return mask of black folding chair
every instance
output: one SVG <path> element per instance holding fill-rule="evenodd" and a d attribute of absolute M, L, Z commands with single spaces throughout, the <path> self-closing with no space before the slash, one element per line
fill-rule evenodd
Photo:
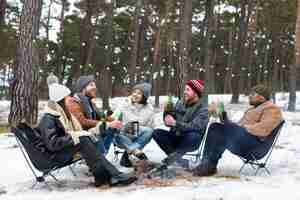
<path fill-rule="evenodd" d="M 115 162 L 119 161 L 119 154 L 121 154 L 125 153 L 125 150 L 120 149 L 116 144 L 117 143 L 113 142 L 113 146 L 114 156 L 113 161 Z"/>
<path fill-rule="evenodd" d="M 246 156 L 242 157 L 240 155 L 240 159 L 242 159 L 243 163 L 242 167 L 240 168 L 239 173 L 241 173 L 246 165 L 250 165 L 255 170 L 255 174 L 256 176 L 258 172 L 260 169 L 264 169 L 270 176 L 270 172 L 269 170 L 266 166 L 269 160 L 277 141 L 280 134 L 280 132 L 285 122 L 286 121 L 282 121 L 262 143 L 260 146 L 254 149 L 250 150 L 248 154 Z"/>
<path fill-rule="evenodd" d="M 22 123 L 17 126 L 11 129 L 15 136 L 18 145 L 25 159 L 27 164 L 32 172 L 34 176 L 36 181 L 32 188 L 34 188 L 37 183 L 43 182 L 47 184 L 44 179 L 48 176 L 52 177 L 57 183 L 59 183 L 58 179 L 53 175 L 53 172 L 65 167 L 69 167 L 73 175 L 76 176 L 71 166 L 73 164 L 82 159 L 80 158 L 76 159 L 72 159 L 66 162 L 62 163 L 53 161 L 50 154 L 47 151 L 45 147 L 41 145 L 36 145 L 40 143 L 40 139 L 39 134 L 37 130 L 33 129 L 26 124 Z M 38 176 L 34 169 L 35 168 L 43 174 Z"/>

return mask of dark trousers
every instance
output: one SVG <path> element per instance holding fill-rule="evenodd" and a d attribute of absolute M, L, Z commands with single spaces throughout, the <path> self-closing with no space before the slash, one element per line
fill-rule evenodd
<path fill-rule="evenodd" d="M 203 158 L 209 160 L 212 164 L 217 165 L 218 161 L 221 157 L 224 151 L 227 149 L 234 154 L 243 157 L 247 159 L 248 158 L 248 154 L 251 149 L 255 148 L 262 143 L 259 138 L 255 136 L 250 134 L 246 129 L 234 123 L 227 123 L 223 124 L 219 123 L 213 123 L 209 128 L 205 145 Z"/>
<path fill-rule="evenodd" d="M 199 148 L 203 135 L 197 132 L 188 132 L 182 133 L 178 136 L 177 136 L 175 131 L 168 131 L 160 129 L 155 129 L 153 133 L 153 138 L 162 150 L 168 155 L 172 153 L 176 152 L 183 155 L 187 152 L 191 152 L 196 150 Z"/>

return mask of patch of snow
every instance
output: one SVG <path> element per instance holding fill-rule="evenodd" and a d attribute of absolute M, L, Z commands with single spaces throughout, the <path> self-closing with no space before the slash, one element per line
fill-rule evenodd
<path fill-rule="evenodd" d="M 270 199 L 275 200 L 280 200 L 286 198 L 294 200 L 300 199 L 300 190 L 297 189 L 300 182 L 300 126 L 295 123 L 294 118 L 299 119 L 300 113 L 294 113 L 284 112 L 284 116 L 287 122 L 283 128 L 278 142 L 272 154 L 268 167 L 272 175 L 268 175 L 262 171 L 256 177 L 253 170 L 250 167 L 245 169 L 242 175 L 238 171 L 242 164 L 241 160 L 236 156 L 227 151 L 224 154 L 218 166 L 218 175 L 211 177 L 197 178 L 183 182 L 178 182 L 176 186 L 160 187 L 152 187 L 133 184 L 127 187 L 118 187 L 105 189 L 94 188 L 92 185 L 93 178 L 85 174 L 88 172 L 87 166 L 80 164 L 76 164 L 74 169 L 77 175 L 76 177 L 72 176 L 71 172 L 66 168 L 59 171 L 56 175 L 59 180 L 63 182 L 63 185 L 57 186 L 50 176 L 46 179 L 52 190 L 40 184 L 34 189 L 29 188 L 34 184 L 34 178 L 25 162 L 19 148 L 17 148 L 15 138 L 10 134 L 0 135 L 0 153 L 2 160 L 0 167 L 0 200 L 14 200 L 18 199 L 27 200 L 40 200 L 47 199 L 64 200 L 69 198 L 74 200 L 91 199 L 108 199 L 112 200 L 119 199 L 138 200 L 142 199 L 149 200 L 155 199 L 192 200 L 205 199 L 212 200 L 220 199 L 241 200 Z M 241 98 L 242 103 L 235 105 L 229 104 L 230 100 L 230 95 L 217 95 L 210 97 L 210 101 L 219 99 L 225 102 L 225 107 L 228 111 L 234 120 L 238 120 L 245 110 L 248 108 L 246 96 Z M 159 162 L 167 156 L 160 149 L 153 140 L 143 149 L 151 161 Z M 113 148 L 112 146 L 107 157 L 111 161 L 122 171 L 129 171 L 128 169 L 120 167 L 119 163 L 114 158 Z M 157 124 L 161 123 L 162 112 L 158 112 L 155 116 Z M 115 98 L 111 101 L 112 105 L 116 105 L 123 98 Z M 277 100 L 283 106 L 286 102 L 286 98 Z M 161 97 L 162 103 L 167 97 Z M 0 107 L 6 103 L 1 102 Z M 154 98 L 149 100 L 154 102 Z"/>

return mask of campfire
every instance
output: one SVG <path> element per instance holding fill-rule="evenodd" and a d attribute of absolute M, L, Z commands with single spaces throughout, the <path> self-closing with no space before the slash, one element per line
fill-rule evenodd
<path fill-rule="evenodd" d="M 144 160 L 142 161 L 138 161 L 134 164 L 135 168 L 135 173 L 138 178 L 137 184 L 139 185 L 143 185 L 153 187 L 169 186 L 173 186 L 178 185 L 179 182 L 186 181 L 191 181 L 193 178 L 192 173 L 189 172 L 180 167 L 170 166 L 166 166 L 158 163 L 154 163 L 150 161 Z"/>

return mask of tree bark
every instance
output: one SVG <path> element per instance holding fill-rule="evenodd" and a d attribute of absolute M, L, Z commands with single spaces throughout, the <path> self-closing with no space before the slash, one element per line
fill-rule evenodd
<path fill-rule="evenodd" d="M 103 102 L 103 109 L 109 109 L 109 97 L 112 96 L 112 72 L 111 74 L 112 67 L 113 61 L 112 63 L 113 51 L 113 37 L 114 33 L 113 28 L 113 3 L 109 3 L 107 8 L 106 11 L 106 42 L 107 48 L 105 52 L 105 57 L 104 76 L 105 84 L 104 93 L 102 98 Z"/>
<path fill-rule="evenodd" d="M 130 65 L 129 72 L 130 85 L 132 86 L 134 85 L 136 80 L 135 80 L 137 61 L 139 48 L 140 34 L 140 14 L 143 3 L 143 0 L 137 0 L 136 5 L 135 15 L 134 20 L 134 28 L 132 44 L 131 53 Z M 131 36 L 133 35 L 129 35 L 129 39 Z"/>
<path fill-rule="evenodd" d="M 94 1 L 92 0 L 86 0 L 85 2 L 86 4 L 85 9 L 86 7 L 86 12 L 85 16 L 80 25 L 80 56 L 77 63 L 73 66 L 72 66 L 69 78 L 68 79 L 66 85 L 71 88 L 72 87 L 74 82 L 79 78 L 81 74 L 81 69 L 86 66 L 84 65 L 87 63 L 88 51 L 90 47 L 91 43 L 91 39 L 93 34 L 92 31 L 92 22 L 91 22 L 95 5 Z"/>
<path fill-rule="evenodd" d="M 23 6 L 20 23 L 20 33 L 18 41 L 18 45 L 16 63 L 16 67 L 14 73 L 14 80 L 12 86 L 12 96 L 11 107 L 9 116 L 8 120 L 11 126 L 15 126 L 22 121 L 24 121 L 29 124 L 32 125 L 36 124 L 38 115 L 38 93 L 37 95 L 38 87 L 38 59 L 36 46 L 35 42 L 39 29 L 39 23 L 42 6 L 42 0 L 25 0 Z"/>
<path fill-rule="evenodd" d="M 204 101 L 207 105 L 208 101 L 208 95 L 211 91 L 212 93 L 212 86 L 210 83 L 211 78 L 212 76 L 211 61 L 213 56 L 212 45 L 212 38 L 214 26 L 214 10 L 215 0 L 207 0 L 206 3 L 206 23 L 205 30 L 206 28 L 206 33 L 204 41 L 205 50 L 204 54 L 204 58 L 205 78 L 205 90 Z"/>
<path fill-rule="evenodd" d="M 298 70 L 300 66 L 300 0 L 298 0 L 297 3 L 298 3 L 297 12 L 297 17 L 295 29 L 295 34 L 296 38 L 295 45 L 295 65 L 290 67 L 289 80 L 289 99 L 288 110 L 291 111 L 295 111 L 296 107 L 296 86 Z"/>
<path fill-rule="evenodd" d="M 158 107 L 159 105 L 159 100 L 160 92 L 159 94 L 160 84 L 160 78 L 159 71 L 160 62 L 161 42 L 161 37 L 162 27 L 160 24 L 159 27 L 158 31 L 156 35 L 155 42 L 154 50 L 153 63 L 154 71 L 159 74 L 155 77 L 157 78 L 153 80 L 153 83 L 155 83 L 155 92 L 154 90 L 155 96 L 155 106 Z"/>
<path fill-rule="evenodd" d="M 248 0 L 242 0 L 241 3 L 241 16 L 239 19 L 240 24 L 239 27 L 238 40 L 238 44 L 235 53 L 235 62 L 233 70 L 233 74 L 234 76 L 232 81 L 233 81 L 232 87 L 233 91 L 232 90 L 233 95 L 232 96 L 231 103 L 237 103 L 239 102 L 239 98 L 241 87 L 241 83 L 242 79 L 241 74 L 241 67 L 243 66 L 244 60 L 244 53 L 245 47 L 244 45 L 246 41 L 248 28 L 249 19 L 250 15 L 251 15 L 253 2 L 252 2 Z"/>
<path fill-rule="evenodd" d="M 0 0 L 0 26 L 5 24 L 5 17 L 7 5 L 7 1 L 5 0 Z"/>
<path fill-rule="evenodd" d="M 179 61 L 178 59 L 179 67 L 179 80 L 180 82 L 179 87 L 181 96 L 183 99 L 183 90 L 184 92 L 186 82 L 188 78 L 188 72 L 191 61 L 190 55 L 191 49 L 191 32 L 192 12 L 192 1 L 190 0 L 182 0 L 181 3 L 181 11 L 180 34 L 179 45 L 180 43 L 179 50 Z"/>

